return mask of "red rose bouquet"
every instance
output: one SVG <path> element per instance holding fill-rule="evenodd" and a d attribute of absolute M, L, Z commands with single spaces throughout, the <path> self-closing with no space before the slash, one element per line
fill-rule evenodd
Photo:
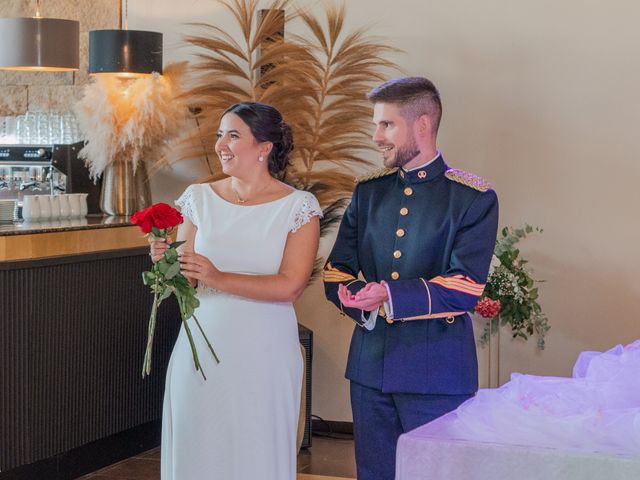
<path fill-rule="evenodd" d="M 196 295 L 196 290 L 180 272 L 180 266 L 177 249 L 184 241 L 170 243 L 163 258 L 153 265 L 151 271 L 146 271 L 142 274 L 144 284 L 150 286 L 154 296 L 153 304 L 148 327 L 148 338 L 142 373 L 143 378 L 150 374 L 154 331 L 156 322 L 157 310 L 162 302 L 174 294 L 178 302 L 182 322 L 191 347 L 196 370 L 201 372 L 202 376 L 206 380 L 204 373 L 200 364 L 192 333 L 187 320 L 193 318 L 215 360 L 219 364 L 219 360 L 194 313 L 195 309 L 199 306 L 199 301 Z M 179 211 L 165 203 L 158 203 L 136 213 L 131 217 L 131 222 L 139 227 L 146 236 L 167 239 L 173 228 L 182 223 L 183 218 Z"/>

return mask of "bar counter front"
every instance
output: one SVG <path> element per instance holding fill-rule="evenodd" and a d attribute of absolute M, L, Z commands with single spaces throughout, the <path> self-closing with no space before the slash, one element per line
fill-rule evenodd
<path fill-rule="evenodd" d="M 159 443 L 162 400 L 167 363 L 180 326 L 177 304 L 171 299 L 159 310 L 151 377 L 142 380 L 141 374 L 147 333 L 147 322 L 152 300 L 149 290 L 142 282 L 141 272 L 151 267 L 147 243 L 138 229 L 124 217 L 89 216 L 81 219 L 52 223 L 19 224 L 0 227 L 0 479 L 71 479 L 153 447 Z"/>

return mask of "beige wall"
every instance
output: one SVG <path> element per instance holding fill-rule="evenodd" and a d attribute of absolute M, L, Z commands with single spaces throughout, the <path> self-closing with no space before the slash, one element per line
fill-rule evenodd
<path fill-rule="evenodd" d="M 88 31 L 97 29 L 117 28 L 119 23 L 119 0 L 52 0 L 41 2 L 41 17 L 75 20 L 80 21 L 80 68 L 78 72 L 18 72 L 0 71 L 0 116 L 10 116 L 21 115 L 27 111 L 70 111 L 73 104 L 81 95 L 82 87 L 88 80 Z M 28 17 L 35 16 L 36 2 L 32 0 L 1 0 L 0 5 L 0 17 Z"/>
<path fill-rule="evenodd" d="M 538 278 L 547 280 L 541 289 L 541 302 L 551 321 L 547 350 L 536 353 L 533 342 L 511 341 L 503 331 L 499 358 L 502 383 L 515 371 L 543 375 L 568 375 L 579 351 L 604 349 L 640 338 L 640 324 L 636 318 L 640 307 L 640 280 L 636 273 L 640 257 L 637 252 L 640 224 L 637 209 L 640 204 L 638 145 L 640 118 L 640 65 L 638 61 L 639 32 L 635 24 L 640 15 L 640 4 L 630 0 L 614 0 L 606 4 L 595 0 L 484 0 L 452 0 L 412 1 L 348 0 L 349 26 L 373 25 L 373 31 L 407 52 L 396 59 L 408 74 L 429 76 L 441 89 L 445 111 L 439 145 L 449 163 L 492 180 L 501 200 L 501 224 L 517 225 L 526 222 L 545 228 L 544 234 L 523 242 L 522 251 L 529 258 Z M 297 305 L 300 321 L 314 330 L 313 413 L 332 420 L 350 420 L 347 384 L 342 376 L 352 327 L 325 301 L 319 284 L 307 290 Z M 164 31 L 167 59 L 187 59 L 188 51 L 177 48 L 183 22 L 202 21 L 226 25 L 228 19 L 208 0 L 182 0 L 178 9 L 172 0 L 130 0 L 130 27 Z M 169 200 L 205 171 L 198 161 L 163 172 L 154 179 L 155 200 Z M 486 377 L 487 350 L 481 350 L 482 381 Z M 326 255 L 332 239 L 321 248 Z"/>

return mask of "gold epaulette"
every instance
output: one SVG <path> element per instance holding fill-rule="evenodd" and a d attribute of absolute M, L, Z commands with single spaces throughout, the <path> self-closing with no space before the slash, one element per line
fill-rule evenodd
<path fill-rule="evenodd" d="M 380 168 L 382 169 L 375 170 L 366 174 L 356 177 L 355 182 L 357 184 L 369 181 L 378 178 L 394 173 L 399 169 L 395 168 Z"/>
<path fill-rule="evenodd" d="M 482 178 L 468 172 L 462 170 L 456 169 L 449 169 L 445 172 L 445 176 L 449 179 L 456 182 L 467 186 L 479 191 L 484 192 L 493 187 L 489 182 Z"/>

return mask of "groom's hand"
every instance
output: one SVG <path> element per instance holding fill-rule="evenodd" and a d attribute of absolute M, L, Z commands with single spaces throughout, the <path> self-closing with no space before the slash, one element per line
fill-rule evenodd
<path fill-rule="evenodd" d="M 384 283 L 370 282 L 361 289 L 357 294 L 353 295 L 343 284 L 339 285 L 338 292 L 338 296 L 343 306 L 347 307 L 360 309 L 366 311 L 372 311 L 382 306 L 384 302 L 388 300 L 388 293 Z"/>

